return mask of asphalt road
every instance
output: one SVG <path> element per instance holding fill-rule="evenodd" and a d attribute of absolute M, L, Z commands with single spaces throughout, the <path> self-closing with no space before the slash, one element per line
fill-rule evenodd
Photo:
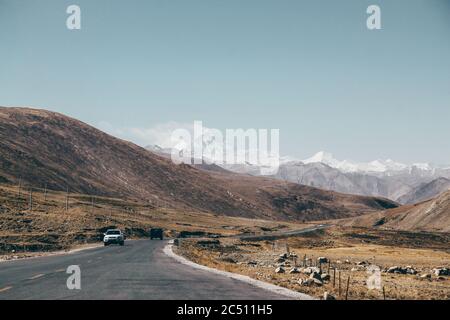
<path fill-rule="evenodd" d="M 125 246 L 109 246 L 86 250 L 70 254 L 4 262 L 0 263 L 0 299 L 151 299 L 219 299 L 287 299 L 285 297 L 234 279 L 190 267 L 180 263 L 163 253 L 163 249 L 167 242 L 161 241 L 139 240 L 141 241 L 126 241 Z M 66 283 L 67 279 L 70 275 L 65 272 L 69 265 L 79 265 L 81 270 L 81 290 L 68 290 Z"/>

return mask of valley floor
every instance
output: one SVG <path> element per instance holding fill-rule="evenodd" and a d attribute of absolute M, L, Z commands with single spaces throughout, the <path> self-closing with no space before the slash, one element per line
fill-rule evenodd
<path fill-rule="evenodd" d="M 382 270 L 394 266 L 402 267 L 411 266 L 418 274 L 380 273 L 386 299 L 450 299 L 450 280 L 448 276 L 435 276 L 433 268 L 450 266 L 450 233 L 419 233 L 343 227 L 334 227 L 289 237 L 257 241 L 253 238 L 239 236 L 266 233 L 280 234 L 309 227 L 314 224 L 307 224 L 228 217 L 201 212 L 175 210 L 136 201 L 51 191 L 35 190 L 31 195 L 25 190 L 18 190 L 18 186 L 0 185 L 0 259 L 7 260 L 37 255 L 101 242 L 104 230 L 111 227 L 122 228 L 129 238 L 146 238 L 151 227 L 162 227 L 167 237 L 176 237 L 182 234 L 204 237 L 206 241 L 198 239 L 184 239 L 179 242 L 178 253 L 197 263 L 228 271 L 246 275 L 318 297 L 327 292 L 339 299 L 345 299 L 347 284 L 349 278 L 348 299 L 383 299 L 383 290 L 368 290 L 366 283 L 368 277 L 367 265 L 378 265 Z M 322 265 L 324 271 L 331 277 L 320 285 L 300 285 L 299 280 L 306 280 L 309 276 L 305 273 L 289 273 L 291 267 L 315 264 L 318 257 L 325 257 L 332 262 Z M 287 250 L 292 254 L 281 263 L 285 273 L 276 273 L 277 261 Z M 341 293 L 339 296 L 339 273 L 341 277 Z M 365 262 L 360 267 L 357 262 Z"/>

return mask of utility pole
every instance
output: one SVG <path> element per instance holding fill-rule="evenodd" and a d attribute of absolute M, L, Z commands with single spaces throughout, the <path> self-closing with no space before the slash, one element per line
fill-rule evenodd
<path fill-rule="evenodd" d="M 18 190 L 18 196 L 20 199 L 21 195 L 21 179 L 19 179 Z"/>
<path fill-rule="evenodd" d="M 33 199 L 32 188 L 30 188 L 29 197 L 29 210 L 32 211 L 33 209 Z"/>
<path fill-rule="evenodd" d="M 67 186 L 66 193 L 66 197 L 65 206 L 65 210 L 68 211 L 69 205 L 69 189 Z"/>
<path fill-rule="evenodd" d="M 350 283 L 350 276 L 348 276 L 347 283 L 346 291 L 345 300 L 348 300 L 348 295 Z"/>

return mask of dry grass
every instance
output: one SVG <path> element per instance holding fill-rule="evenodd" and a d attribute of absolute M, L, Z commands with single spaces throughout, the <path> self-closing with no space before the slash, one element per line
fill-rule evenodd
<path fill-rule="evenodd" d="M 20 252 L 61 250 L 81 244 L 101 241 L 104 228 L 115 226 L 124 230 L 130 238 L 147 237 L 150 227 L 161 227 L 165 230 L 166 236 L 175 236 L 181 231 L 197 231 L 224 236 L 248 232 L 259 232 L 263 229 L 280 230 L 301 229 L 301 224 L 273 222 L 261 220 L 219 216 L 215 214 L 211 214 L 192 211 L 181 211 L 168 208 L 158 207 L 136 201 L 103 197 L 95 197 L 92 205 L 92 197 L 81 194 L 69 194 L 69 209 L 65 210 L 66 196 L 64 192 L 48 192 L 45 198 L 43 190 L 33 192 L 33 210 L 29 208 L 29 192 L 22 190 L 19 198 L 17 186 L 1 185 L 0 190 L 0 254 L 10 254 L 14 250 L 16 255 Z"/>

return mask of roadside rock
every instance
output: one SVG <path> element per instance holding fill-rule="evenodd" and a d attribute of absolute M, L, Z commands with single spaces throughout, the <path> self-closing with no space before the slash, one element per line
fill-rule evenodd
<path fill-rule="evenodd" d="M 331 294 L 327 292 L 324 292 L 323 299 L 324 300 L 336 300 L 335 296 L 334 296 Z"/>
<path fill-rule="evenodd" d="M 321 280 L 309 278 L 304 280 L 302 279 L 299 280 L 298 283 L 303 286 L 313 286 L 311 285 L 322 286 L 323 284 Z"/>
<path fill-rule="evenodd" d="M 278 273 L 285 273 L 285 269 L 283 267 L 279 267 L 277 268 L 276 268 L 275 272 Z"/>
<path fill-rule="evenodd" d="M 291 274 L 295 274 L 300 273 L 299 269 L 297 267 L 293 267 L 289 272 Z"/>
<path fill-rule="evenodd" d="M 386 271 L 388 273 L 407 274 L 406 273 L 406 268 L 404 268 L 397 266 L 391 266 L 393 267 L 389 267 Z"/>
<path fill-rule="evenodd" d="M 420 279 L 431 279 L 431 274 L 422 274 L 421 276 L 420 274 Z"/>
<path fill-rule="evenodd" d="M 324 283 L 320 280 L 314 278 L 313 281 L 316 286 L 322 286 L 323 284 Z"/>
<path fill-rule="evenodd" d="M 319 257 L 318 256 L 317 261 L 319 264 L 328 263 L 329 259 L 328 261 L 328 258 L 324 257 Z"/>
<path fill-rule="evenodd" d="M 413 268 L 410 266 L 406 266 L 406 273 L 409 274 L 413 275 L 417 274 L 417 271 Z"/>
<path fill-rule="evenodd" d="M 307 274 L 318 273 L 318 274 L 320 273 L 320 269 L 316 267 L 308 267 L 303 269 L 303 273 Z"/>
<path fill-rule="evenodd" d="M 280 263 L 281 263 L 285 262 L 286 259 L 282 257 L 280 257 L 276 259 L 275 262 Z"/>
<path fill-rule="evenodd" d="M 321 280 L 324 281 L 329 281 L 330 279 L 330 275 L 326 273 L 322 273 L 324 274 L 321 274 Z"/>
<path fill-rule="evenodd" d="M 446 268 L 435 268 L 434 267 L 433 272 L 436 276 L 446 276 L 450 275 L 450 269 Z"/>
<path fill-rule="evenodd" d="M 298 282 L 300 285 L 305 286 L 309 286 L 313 285 L 314 282 L 313 279 L 309 279 L 310 278 L 303 280 L 304 279 L 300 279 Z"/>
<path fill-rule="evenodd" d="M 316 279 L 322 282 L 322 279 L 320 273 L 314 272 L 310 274 L 310 278 L 312 279 Z"/>

